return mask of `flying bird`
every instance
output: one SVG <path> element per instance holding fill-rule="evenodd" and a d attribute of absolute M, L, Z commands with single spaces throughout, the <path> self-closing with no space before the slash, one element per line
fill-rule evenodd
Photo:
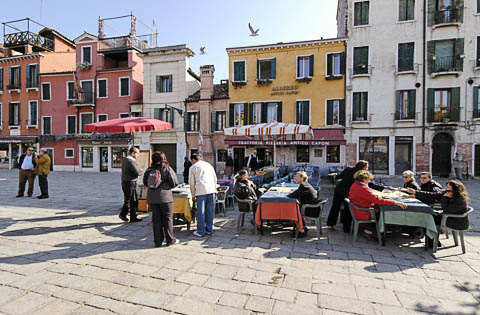
<path fill-rule="evenodd" d="M 205 47 L 200 47 L 200 55 L 204 55 L 205 53 Z"/>
<path fill-rule="evenodd" d="M 258 33 L 259 29 L 258 29 L 255 31 L 249 22 L 248 26 L 250 30 L 251 33 L 250 36 L 256 36 L 260 35 Z"/>

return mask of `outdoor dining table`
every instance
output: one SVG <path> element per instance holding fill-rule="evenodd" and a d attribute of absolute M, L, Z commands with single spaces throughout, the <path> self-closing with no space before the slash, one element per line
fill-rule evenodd
<path fill-rule="evenodd" d="M 263 232 L 262 230 L 263 220 L 287 220 L 295 222 L 298 231 L 303 230 L 303 223 L 299 204 L 297 200 L 287 196 L 289 193 L 297 189 L 298 185 L 294 184 L 288 184 L 283 186 L 275 186 L 270 188 L 266 193 L 261 196 L 257 202 L 257 210 L 255 216 L 255 221 L 261 232 Z"/>
<path fill-rule="evenodd" d="M 189 185 L 185 185 L 185 186 L 172 189 L 173 195 L 173 214 L 182 214 L 185 219 L 187 226 L 187 230 L 190 230 L 190 224 L 192 220 L 192 216 L 193 200 L 190 189 Z"/>

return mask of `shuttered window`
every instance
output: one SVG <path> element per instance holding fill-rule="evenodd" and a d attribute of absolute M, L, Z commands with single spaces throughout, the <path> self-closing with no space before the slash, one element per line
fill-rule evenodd
<path fill-rule="evenodd" d="M 99 79 L 98 82 L 98 98 L 106 98 L 107 96 L 107 79 Z"/>
<path fill-rule="evenodd" d="M 411 119 L 415 119 L 416 103 L 416 90 L 400 90 L 396 92 L 396 106 L 395 119 L 398 120 Z"/>
<path fill-rule="evenodd" d="M 3 68 L 0 68 L 0 91 L 3 91 L 4 80 L 3 77 Z"/>
<path fill-rule="evenodd" d="M 415 0 L 399 0 L 399 21 L 409 21 L 414 19 Z"/>
<path fill-rule="evenodd" d="M 82 47 L 82 63 L 91 64 L 92 62 L 91 51 L 91 47 L 89 46 L 85 46 L 87 47 Z"/>
<path fill-rule="evenodd" d="M 120 96 L 129 96 L 130 94 L 130 78 L 126 77 L 125 78 L 121 78 L 119 79 L 120 85 Z"/>
<path fill-rule="evenodd" d="M 170 107 L 166 107 L 168 108 L 154 108 L 154 119 L 156 119 L 171 123 L 172 124 L 172 128 L 174 128 L 174 109 Z"/>
<path fill-rule="evenodd" d="M 455 69 L 455 41 L 449 40 L 444 41 L 436 41 L 435 44 L 435 63 L 434 61 L 435 67 L 435 72 L 442 72 L 451 71 Z"/>
<path fill-rule="evenodd" d="M 93 113 L 82 113 L 81 115 L 80 113 L 81 127 L 81 133 L 86 133 L 85 129 L 85 125 L 88 124 L 93 123 Z"/>
<path fill-rule="evenodd" d="M 345 55 L 342 51 L 342 53 L 327 54 L 327 77 L 334 76 L 340 76 L 344 74 L 345 72 Z"/>
<path fill-rule="evenodd" d="M 200 113 L 198 112 L 188 112 L 186 113 L 185 126 L 185 131 L 190 131 L 188 132 L 195 131 L 199 131 L 200 129 Z"/>
<path fill-rule="evenodd" d="M 211 131 L 223 131 L 223 129 L 227 127 L 226 124 L 226 111 L 212 111 L 211 116 Z"/>
<path fill-rule="evenodd" d="M 156 76 L 156 92 L 159 93 L 171 93 L 172 91 L 172 75 L 162 75 L 160 76 Z"/>
<path fill-rule="evenodd" d="M 229 123 L 230 127 L 236 127 L 246 125 L 248 124 L 248 104 L 246 103 L 231 103 L 229 106 Z"/>
<path fill-rule="evenodd" d="M 339 99 L 337 100 L 327 100 L 327 107 L 326 111 L 327 115 L 326 125 L 345 125 L 345 104 L 343 99 Z"/>
<path fill-rule="evenodd" d="M 19 66 L 9 67 L 9 84 L 8 89 L 20 89 L 21 87 L 21 67 Z"/>
<path fill-rule="evenodd" d="M 296 104 L 296 123 L 299 124 L 306 125 L 310 125 L 310 101 L 297 101 Z"/>
<path fill-rule="evenodd" d="M 67 116 L 67 134 L 75 134 L 76 132 L 76 116 Z M 99 118 L 106 115 L 99 115 L 99 117 L 98 121 L 103 121 Z"/>
<path fill-rule="evenodd" d="M 313 75 L 314 61 L 314 57 L 315 56 L 312 55 L 308 56 L 298 56 L 297 59 L 297 77 L 300 78 L 312 77 Z"/>
<path fill-rule="evenodd" d="M 352 120 L 355 121 L 364 121 L 368 120 L 368 92 L 354 92 L 353 95 L 353 107 Z"/>
<path fill-rule="evenodd" d="M 367 74 L 369 71 L 368 58 L 369 60 L 369 49 L 368 45 L 363 47 L 354 47 L 353 66 L 353 73 L 354 75 L 359 74 Z"/>
<path fill-rule="evenodd" d="M 473 118 L 480 118 L 480 92 L 480 86 L 475 86 L 473 89 Z"/>
<path fill-rule="evenodd" d="M 9 126 L 20 126 L 20 103 L 10 103 L 9 106 Z"/>
<path fill-rule="evenodd" d="M 30 64 L 32 65 L 27 65 L 26 82 L 26 87 L 29 88 L 38 88 L 38 65 L 36 64 Z"/>
<path fill-rule="evenodd" d="M 412 41 L 412 43 L 400 43 L 398 46 L 398 72 L 409 71 L 413 71 L 414 69 L 414 49 L 415 45 Z"/>
<path fill-rule="evenodd" d="M 67 82 L 67 100 L 73 100 L 75 96 L 74 86 L 74 82 Z"/>
<path fill-rule="evenodd" d="M 42 117 L 42 134 L 45 135 L 50 135 L 51 133 L 51 117 Z"/>
<path fill-rule="evenodd" d="M 51 96 L 50 91 L 51 93 L 50 84 L 51 83 L 42 83 L 42 101 L 47 101 L 51 100 Z"/>
<path fill-rule="evenodd" d="M 29 120 L 28 125 L 32 126 L 36 126 L 38 123 L 38 102 L 36 101 L 30 101 L 29 104 Z"/>
<path fill-rule="evenodd" d="M 460 87 L 453 87 L 455 88 L 433 89 L 428 89 L 427 94 L 427 118 L 428 122 L 446 122 L 453 121 L 458 122 L 460 113 Z"/>
<path fill-rule="evenodd" d="M 232 81 L 237 82 L 245 82 L 246 80 L 245 67 L 246 69 L 246 62 L 244 61 L 234 61 L 233 64 L 233 70 L 234 74 L 233 76 L 234 80 Z"/>
<path fill-rule="evenodd" d="M 479 67 L 480 67 L 480 36 L 478 36 L 477 39 L 477 44 L 476 61 L 476 66 Z M 480 3 L 479 6 L 480 8 Z M 479 1 L 480 1 L 480 0 L 477 0 Z"/>
<path fill-rule="evenodd" d="M 354 9 L 354 25 L 357 26 L 364 25 L 368 25 L 369 23 L 369 1 L 363 1 L 361 2 L 355 2 Z"/>
<path fill-rule="evenodd" d="M 276 78 L 276 58 L 273 58 L 269 59 L 265 59 L 257 60 L 257 79 L 260 80 L 270 80 Z"/>

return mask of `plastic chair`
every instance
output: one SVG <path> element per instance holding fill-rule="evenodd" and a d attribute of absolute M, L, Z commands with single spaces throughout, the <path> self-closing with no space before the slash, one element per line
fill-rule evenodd
<path fill-rule="evenodd" d="M 365 223 L 375 223 L 376 227 L 378 240 L 380 245 L 384 245 L 382 243 L 382 238 L 379 229 L 378 223 L 376 217 L 375 209 L 372 207 L 368 208 L 360 207 L 354 204 L 347 198 L 344 199 L 348 205 L 352 218 L 352 223 L 350 231 L 351 234 L 353 231 L 353 239 L 354 243 L 357 240 L 359 225 Z M 356 219 L 356 218 L 353 211 L 352 206 L 355 207 L 356 210 L 361 211 L 369 212 L 370 216 L 370 220 L 360 220 Z"/>
<path fill-rule="evenodd" d="M 217 188 L 217 192 L 215 200 L 215 204 L 218 208 L 218 212 L 220 212 L 220 209 L 221 207 L 224 213 L 224 218 L 226 215 L 225 211 L 226 209 L 226 205 L 227 193 L 229 189 L 229 187 L 227 186 L 221 186 Z"/>
<path fill-rule="evenodd" d="M 303 217 L 315 220 L 317 235 L 318 240 L 320 240 L 320 236 L 323 235 L 322 228 L 321 216 L 324 209 L 327 201 L 329 200 L 327 199 L 323 199 L 318 202 L 319 203 L 313 204 L 306 204 L 302 205 L 301 210 L 302 217 Z M 320 208 L 320 210 L 318 216 L 314 217 L 308 216 L 305 215 L 306 211 L 309 208 Z"/>
<path fill-rule="evenodd" d="M 448 218 L 463 218 L 468 216 L 468 214 L 473 212 L 474 210 L 471 206 L 467 207 L 467 212 L 463 214 L 447 214 L 443 213 L 439 231 L 440 230 L 444 230 L 448 238 L 446 222 Z M 452 232 L 455 245 L 456 246 L 458 246 L 458 236 L 460 236 L 460 240 L 462 249 L 462 253 L 465 254 L 466 252 L 465 248 L 464 235 L 464 230 L 458 230 L 449 228 L 453 231 Z M 435 252 L 436 251 L 440 233 L 437 233 L 437 241 L 435 242 L 433 251 Z"/>
<path fill-rule="evenodd" d="M 255 201 L 253 200 L 240 199 L 236 196 L 234 196 L 236 203 L 238 212 L 237 225 L 237 232 L 240 233 L 244 225 L 245 217 L 246 214 L 251 211 L 253 213 L 254 213 L 253 208 Z M 248 205 L 248 211 L 240 211 L 238 205 L 242 203 Z M 255 224 L 255 234 L 257 234 L 257 228 Z"/>

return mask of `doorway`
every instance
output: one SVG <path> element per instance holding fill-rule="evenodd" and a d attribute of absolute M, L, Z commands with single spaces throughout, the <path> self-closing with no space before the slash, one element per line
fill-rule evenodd
<path fill-rule="evenodd" d="M 474 165 L 475 173 L 474 171 L 474 176 L 480 176 L 480 145 L 475 145 L 474 153 L 475 155 Z"/>
<path fill-rule="evenodd" d="M 100 172 L 108 172 L 108 147 L 101 147 L 99 148 L 100 152 Z"/>
<path fill-rule="evenodd" d="M 451 171 L 452 163 L 451 165 L 452 153 L 452 147 L 454 143 L 452 136 L 446 133 L 439 133 L 433 138 L 432 145 L 432 173 L 434 176 L 449 177 Z"/>
<path fill-rule="evenodd" d="M 240 170 L 246 165 L 245 160 L 245 148 L 234 148 L 234 173 L 236 173 Z"/>
<path fill-rule="evenodd" d="M 166 156 L 170 166 L 178 175 L 177 164 L 177 148 L 176 144 L 152 144 L 153 153 L 154 152 L 158 151 L 160 152 L 164 152 Z"/>
<path fill-rule="evenodd" d="M 413 137 L 395 137 L 395 175 L 401 175 L 404 171 L 408 170 L 412 170 L 412 157 Z"/>

